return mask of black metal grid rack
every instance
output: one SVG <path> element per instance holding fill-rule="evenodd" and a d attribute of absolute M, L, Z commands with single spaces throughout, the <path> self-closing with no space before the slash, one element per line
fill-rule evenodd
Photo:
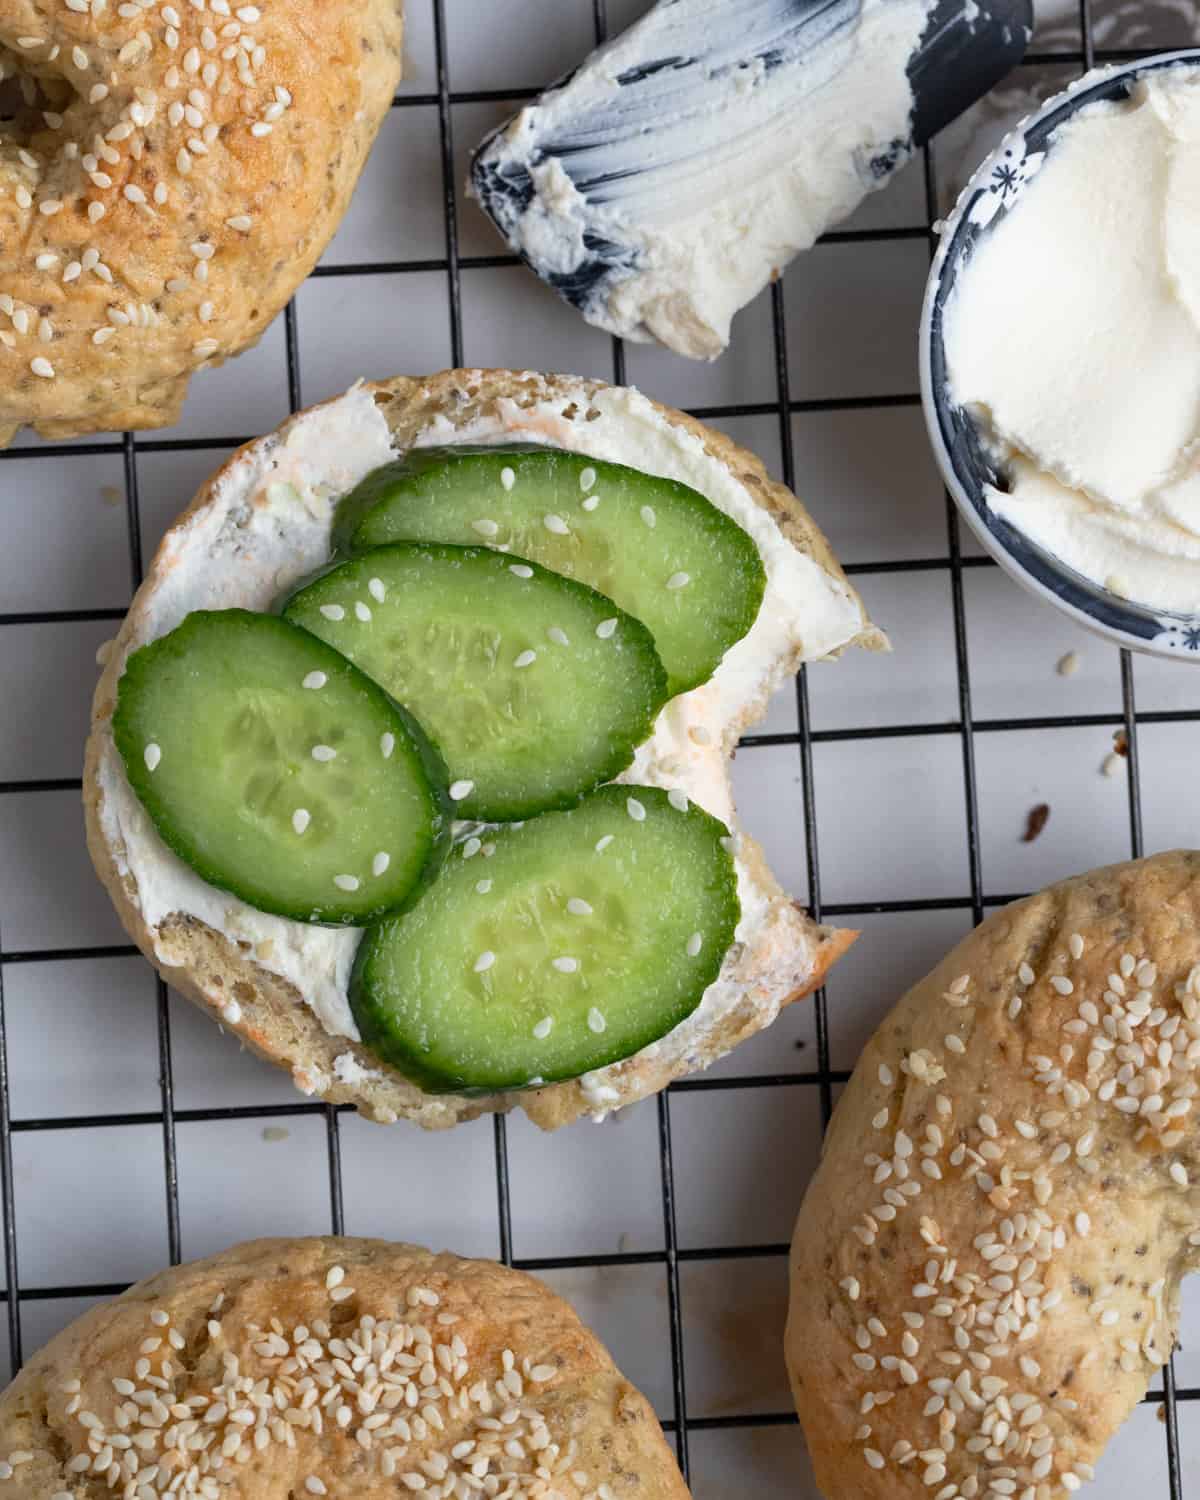
<path fill-rule="evenodd" d="M 1128 653 L 1120 653 L 1121 713 L 982 719 L 973 714 L 963 584 L 967 569 L 993 567 L 989 559 L 963 555 L 957 513 L 946 495 L 947 557 L 851 565 L 850 574 L 948 572 L 953 613 L 959 713 L 950 721 L 821 731 L 812 729 L 805 671 L 796 679 L 797 733 L 748 736 L 744 746 L 794 746 L 801 779 L 811 909 L 817 918 L 964 908 L 977 924 L 987 910 L 1023 893 L 985 890 L 982 876 L 975 752 L 976 735 L 1036 729 L 1111 726 L 1126 732 L 1129 852 L 1143 853 L 1138 725 L 1200 720 L 1200 711 L 1137 712 L 1134 669 Z M 823 904 L 813 781 L 813 746 L 823 742 L 907 735 L 948 736 L 960 741 L 966 803 L 969 893 L 908 901 Z M 7 1291 L 3 1291 L 14 1374 L 23 1358 L 21 1305 L 43 1299 L 113 1295 L 123 1285 L 23 1285 L 14 1198 L 13 1137 L 20 1133 L 121 1125 L 161 1126 L 167 1244 L 172 1264 L 181 1258 L 176 1123 L 220 1119 L 323 1115 L 327 1140 L 330 1231 L 344 1229 L 339 1109 L 317 1103 L 184 1110 L 175 1107 L 167 988 L 157 980 L 157 1036 L 161 1108 L 120 1115 L 12 1118 L 2 979 L 6 968 L 31 962 L 133 955 L 133 946 L 5 951 L 0 925 L 0 1200 Z M 685 1248 L 678 1245 L 670 1099 L 682 1093 L 730 1088 L 811 1087 L 818 1091 L 822 1123 L 829 1121 L 834 1087 L 850 1075 L 832 1069 L 824 991 L 815 996 L 817 1070 L 732 1078 L 694 1078 L 676 1084 L 656 1099 L 664 1244 L 661 1251 L 514 1259 L 505 1117 L 493 1117 L 498 1253 L 503 1260 L 533 1270 L 630 1264 L 662 1264 L 666 1273 L 674 1414 L 664 1421 L 687 1475 L 689 1433 L 707 1428 L 779 1426 L 796 1421 L 790 1411 L 698 1418 L 687 1416 L 680 1286 L 680 1265 L 705 1259 L 787 1255 L 786 1244 Z M 462 276 L 476 269 L 517 264 L 511 255 L 465 257 L 459 253 L 451 106 L 531 97 L 535 88 L 452 92 L 447 56 L 447 9 L 460 0 L 432 0 L 437 91 L 399 95 L 393 107 L 435 106 L 438 116 L 444 207 L 445 255 L 439 258 L 318 267 L 315 277 L 425 271 L 446 275 L 452 362 L 462 364 Z M 795 468 L 791 419 L 796 413 L 920 405 L 918 394 L 797 401 L 791 398 L 782 284 L 769 291 L 774 345 L 775 400 L 697 409 L 696 416 L 714 420 L 772 415 L 778 422 L 784 480 L 791 487 Z M 243 436 L 195 439 L 141 438 L 130 433 L 98 441 L 9 449 L 0 459 L 121 454 L 124 466 L 129 565 L 135 585 L 143 573 L 137 454 L 227 449 L 245 440 Z M 1163 1404 L 1170 1500 L 1183 1496 L 1178 1428 L 1180 1404 L 1200 1401 L 1200 1389 L 1179 1389 L 1170 1363 L 1145 1401 Z M 1085 68 L 1151 54 L 1097 49 L 1092 0 L 1079 0 L 1080 50 L 1032 51 L 1025 62 Z M 927 148 L 923 154 L 926 228 L 844 231 L 827 235 L 825 243 L 926 239 L 932 248 L 937 199 L 934 153 Z M 0 613 L 0 625 L 120 620 L 122 609 Z M 285 312 L 288 397 L 292 411 L 303 404 L 295 304 Z M 2 794 L 79 790 L 81 781 L 74 778 L 0 782 Z M 612 340 L 612 379 L 624 384 L 625 361 L 622 343 Z M 606 35 L 606 0 L 591 0 L 597 40 Z"/>

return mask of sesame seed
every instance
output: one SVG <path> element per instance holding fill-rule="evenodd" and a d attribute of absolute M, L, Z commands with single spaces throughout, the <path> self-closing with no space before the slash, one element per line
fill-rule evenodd
<path fill-rule="evenodd" d="M 587 1019 L 588 1028 L 594 1033 L 601 1034 L 606 1030 L 606 1020 L 602 1013 L 595 1007 L 591 1007 L 588 1012 Z"/>
<path fill-rule="evenodd" d="M 478 973 L 483 973 L 489 970 L 495 962 L 496 954 L 490 950 L 486 950 L 479 954 L 474 963 L 473 968 L 473 972 Z"/>
<path fill-rule="evenodd" d="M 311 1494 L 321 1496 L 325 1495 L 327 1491 L 326 1487 L 322 1480 L 316 1475 L 308 1475 L 304 1482 L 306 1491 Z"/>
<path fill-rule="evenodd" d="M 881 1470 L 885 1467 L 885 1461 L 883 1457 L 877 1450 L 870 1448 L 864 1449 L 864 1457 L 868 1465 L 874 1469 Z"/>
<path fill-rule="evenodd" d="M 294 810 L 291 819 L 293 828 L 297 835 L 303 835 L 312 821 L 310 813 L 307 809 L 301 807 Z"/>
<path fill-rule="evenodd" d="M 353 892 L 358 890 L 360 883 L 358 879 L 352 875 L 346 874 L 338 874 L 333 877 L 333 883 L 340 890 L 347 892 Z"/>
<path fill-rule="evenodd" d="M 557 535 L 569 535 L 569 528 L 565 520 L 559 515 L 552 513 L 543 516 L 543 524 L 546 529 Z"/>
<path fill-rule="evenodd" d="M 513 469 L 508 466 L 504 466 L 501 471 L 500 478 L 502 486 L 506 491 L 511 491 L 514 487 L 516 475 Z"/>
<path fill-rule="evenodd" d="M 467 798 L 474 789 L 475 783 L 471 780 L 461 779 L 453 782 L 449 789 L 449 797 L 455 801 L 461 801 Z"/>
<path fill-rule="evenodd" d="M 380 748 L 383 758 L 390 759 L 394 750 L 395 742 L 395 737 L 391 732 L 386 732 L 381 736 L 380 743 Z"/>
<path fill-rule="evenodd" d="M 668 793 L 668 802 L 677 811 L 685 813 L 689 810 L 689 800 L 685 792 L 678 788 L 673 788 Z"/>
<path fill-rule="evenodd" d="M 878 1078 L 880 1083 L 886 1087 L 891 1087 L 894 1082 L 894 1076 L 891 1069 L 885 1064 L 880 1064 L 878 1070 Z"/>
<path fill-rule="evenodd" d="M 1179 1186 L 1185 1188 L 1189 1187 L 1189 1178 L 1185 1167 L 1180 1162 L 1174 1162 L 1170 1165 L 1169 1174 L 1172 1180 Z"/>
<path fill-rule="evenodd" d="M 482 841 L 477 837 L 474 836 L 467 839 L 463 846 L 463 859 L 470 859 L 479 853 L 482 848 Z"/>
<path fill-rule="evenodd" d="M 547 631 L 547 636 L 550 641 L 556 644 L 564 647 L 569 646 L 569 639 L 566 634 L 560 627 L 552 626 Z"/>
<path fill-rule="evenodd" d="M 553 1018 L 550 1016 L 545 1016 L 533 1027 L 532 1032 L 535 1039 L 543 1040 L 549 1036 L 553 1026 Z"/>
<path fill-rule="evenodd" d="M 594 847 L 596 853 L 602 853 L 613 841 L 614 835 L 603 835 L 596 843 Z"/>
<path fill-rule="evenodd" d="M 54 377 L 55 371 L 49 360 L 42 356 L 37 356 L 31 360 L 30 365 L 31 372 L 38 377 L 50 379 Z"/>
<path fill-rule="evenodd" d="M 648 505 L 643 505 L 640 509 L 640 516 L 644 524 L 651 529 L 655 528 L 657 518 L 654 509 Z"/>
<path fill-rule="evenodd" d="M 581 472 L 579 478 L 580 489 L 585 492 L 589 491 L 594 485 L 596 481 L 596 471 L 590 466 L 584 468 Z"/>
<path fill-rule="evenodd" d="M 612 617 L 602 621 L 596 626 L 595 631 L 596 636 L 601 639 L 608 639 L 615 633 L 618 623 L 616 618 Z"/>
<path fill-rule="evenodd" d="M 315 744 L 311 750 L 311 756 L 313 760 L 322 763 L 330 762 L 336 758 L 337 753 L 334 748 L 324 744 Z"/>
<path fill-rule="evenodd" d="M 356 601 L 354 608 L 356 618 L 361 622 L 366 623 L 372 621 L 372 613 L 369 607 L 363 601 Z"/>
<path fill-rule="evenodd" d="M 628 816 L 635 822 L 641 822 L 645 821 L 646 815 L 646 810 L 644 805 L 635 798 L 629 797 L 626 801 L 626 808 Z"/>
<path fill-rule="evenodd" d="M 666 586 L 668 590 L 676 591 L 684 588 L 691 582 L 689 573 L 680 571 L 673 574 L 668 578 Z"/>
<path fill-rule="evenodd" d="M 327 1273 L 325 1280 L 325 1286 L 327 1290 L 332 1290 L 342 1284 L 345 1279 L 345 1269 L 340 1265 L 334 1265 Z"/>
<path fill-rule="evenodd" d="M 326 673 L 316 670 L 308 673 L 302 680 L 302 687 L 311 690 L 317 690 L 325 686 L 328 679 Z"/>
<path fill-rule="evenodd" d="M 239 214 L 225 220 L 226 227 L 238 232 L 248 232 L 252 227 L 253 222 L 251 216 L 247 214 Z"/>
<path fill-rule="evenodd" d="M 561 973 L 568 974 L 574 974 L 579 968 L 579 961 L 575 958 L 567 956 L 557 957 L 552 960 L 552 965 L 555 970 Z"/>
<path fill-rule="evenodd" d="M 694 957 L 698 956 L 701 950 L 703 942 L 703 934 L 697 931 L 692 934 L 687 941 L 685 950 L 688 957 Z"/>
<path fill-rule="evenodd" d="M 388 870 L 390 863 L 390 854 L 385 851 L 379 851 L 374 855 L 372 863 L 372 874 L 376 877 L 382 876 Z"/>
<path fill-rule="evenodd" d="M 511 574 L 523 579 L 527 579 L 533 577 L 533 569 L 527 565 L 523 564 L 512 564 L 508 566 Z"/>
<path fill-rule="evenodd" d="M 582 508 L 589 513 L 595 511 L 600 502 L 600 495 L 590 495 L 581 502 Z"/>
<path fill-rule="evenodd" d="M 476 892 L 480 894 L 487 894 L 492 890 L 493 882 L 489 877 L 478 881 L 475 886 Z"/>
<path fill-rule="evenodd" d="M 526 649 L 517 655 L 513 662 L 514 668 L 519 669 L 525 668 L 533 664 L 537 658 L 536 652 L 530 649 Z"/>
<path fill-rule="evenodd" d="M 593 907 L 584 899 L 577 897 L 568 898 L 566 905 L 567 912 L 576 915 L 589 916 L 593 914 Z"/>
<path fill-rule="evenodd" d="M 155 742 L 149 742 L 144 749 L 143 758 L 148 771 L 152 772 L 156 770 L 161 761 L 162 753 L 160 745 Z"/>

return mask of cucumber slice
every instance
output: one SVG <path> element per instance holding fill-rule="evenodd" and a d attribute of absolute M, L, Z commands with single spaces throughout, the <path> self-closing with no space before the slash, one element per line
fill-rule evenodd
<path fill-rule="evenodd" d="M 444 755 L 452 778 L 451 791 L 459 818 L 504 822 L 571 805 L 590 789 L 626 769 L 666 699 L 666 679 L 649 631 L 592 589 L 524 562 L 486 549 L 428 544 L 396 544 L 348 560 L 303 587 L 285 606 L 285 618 L 315 633 L 350 659 L 415 714 Z"/>
<path fill-rule="evenodd" d="M 434 873 L 448 846 L 451 817 L 444 767 L 414 721 L 371 680 L 323 642 L 276 617 L 234 609 L 189 614 L 175 630 L 130 655 L 120 682 L 112 728 L 130 783 L 164 842 L 204 879 L 264 911 L 310 923 L 362 925 L 401 906 Z"/>
<path fill-rule="evenodd" d="M 767 579 L 755 542 L 742 528 L 689 486 L 619 465 L 545 447 L 463 447 L 412 450 L 404 459 L 375 470 L 338 504 L 334 542 L 343 550 L 356 550 L 406 538 L 499 547 L 593 586 L 649 627 L 667 671 L 671 697 L 709 679 L 727 650 L 749 631 L 758 613 Z"/>
<path fill-rule="evenodd" d="M 682 797 L 651 788 L 616 785 L 600 788 L 571 812 L 547 814 L 521 826 L 495 832 L 490 859 L 473 839 L 454 852 L 438 879 L 405 915 L 387 919 L 369 932 L 360 947 L 351 983 L 351 1002 L 363 1040 L 375 1053 L 430 1092 L 489 1093 L 571 1078 L 630 1055 L 668 1032 L 693 1011 L 720 968 L 740 915 L 735 872 L 724 825 Z"/>

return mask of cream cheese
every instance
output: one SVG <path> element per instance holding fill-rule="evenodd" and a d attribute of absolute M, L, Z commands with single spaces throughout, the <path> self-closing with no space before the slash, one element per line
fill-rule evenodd
<path fill-rule="evenodd" d="M 1181 67 L 1155 70 L 1137 83 L 1129 100 L 1088 104 L 1058 130 L 1040 168 L 1017 203 L 976 248 L 946 309 L 945 339 L 950 395 L 969 412 L 1004 471 L 1009 490 L 989 489 L 988 504 L 1038 545 L 1112 593 L 1162 611 L 1200 612 L 1200 86 L 1200 73 Z"/>
<path fill-rule="evenodd" d="M 677 0 L 659 5 L 613 42 L 595 52 L 566 82 L 542 95 L 481 149 L 472 169 L 473 190 L 513 246 L 594 325 L 635 341 L 657 341 L 683 355 L 712 360 L 727 346 L 731 320 L 786 264 L 885 182 L 907 155 L 914 99 L 906 69 L 931 9 L 930 0 L 839 0 L 809 8 L 778 0 L 750 7 L 711 0 Z"/>
<path fill-rule="evenodd" d="M 797 649 L 813 661 L 851 642 L 867 627 L 861 606 L 849 589 L 792 546 L 740 483 L 689 431 L 675 427 L 636 390 L 612 388 L 588 397 L 597 419 L 575 423 L 561 416 L 562 401 L 523 406 L 501 400 L 494 418 L 457 428 L 443 418 L 433 419 L 416 445 L 532 440 L 636 466 L 695 487 L 755 537 L 769 578 L 762 608 L 749 634 L 729 651 L 709 683 L 670 702 L 622 781 L 680 788 L 707 810 L 731 824 L 734 814 L 724 764 L 739 718 L 780 681 Z M 327 560 L 334 501 L 368 472 L 395 457 L 390 434 L 369 390 L 359 386 L 341 398 L 296 419 L 284 432 L 251 446 L 217 483 L 207 502 L 169 533 L 155 562 L 153 600 L 128 651 L 165 633 L 194 608 L 266 607 L 280 590 Z M 359 931 L 297 924 L 254 910 L 202 881 L 160 841 L 129 785 L 110 736 L 104 741 L 98 772 L 101 825 L 122 873 L 132 876 L 145 923 L 153 931 L 172 913 L 188 913 L 253 950 L 257 963 L 294 984 L 331 1035 L 359 1040 L 346 991 Z M 737 969 L 737 949 L 753 946 L 770 961 L 756 1002 L 771 1013 L 811 974 L 812 953 L 787 940 L 790 930 L 734 845 L 742 910 L 734 949 L 694 1015 L 641 1055 L 687 1054 L 711 1022 L 744 995 Z M 616 1101 L 608 1068 L 589 1075 L 584 1090 L 598 1113 Z M 337 1077 L 346 1084 L 369 1076 L 351 1053 L 338 1057 Z"/>

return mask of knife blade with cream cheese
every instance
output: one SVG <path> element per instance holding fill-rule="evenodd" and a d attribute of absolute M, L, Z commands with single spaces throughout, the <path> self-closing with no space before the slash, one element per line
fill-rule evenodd
<path fill-rule="evenodd" d="M 656 341 L 691 358 L 714 359 L 727 345 L 732 317 L 791 259 L 887 181 L 913 150 L 1002 77 L 1022 55 L 1032 22 L 1030 0 L 664 0 L 486 139 L 473 158 L 470 188 L 499 230 L 539 276 L 597 326 L 638 342 Z"/>

